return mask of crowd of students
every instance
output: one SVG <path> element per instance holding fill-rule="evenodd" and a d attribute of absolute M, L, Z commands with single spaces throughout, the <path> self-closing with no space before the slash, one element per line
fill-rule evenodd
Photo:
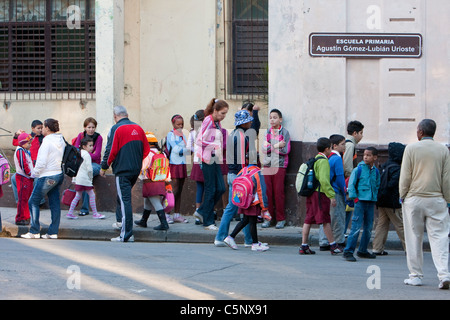
<path fill-rule="evenodd" d="M 188 223 L 187 219 L 180 212 L 183 187 L 188 176 L 187 157 L 191 155 L 194 160 L 189 178 L 195 181 L 197 187 L 194 217 L 207 230 L 217 231 L 214 245 L 237 248 L 234 238 L 240 231 L 244 231 L 245 246 L 250 246 L 255 251 L 266 251 L 270 246 L 258 240 L 256 225 L 259 220 L 264 228 L 273 225 L 277 228 L 284 228 L 286 219 L 284 184 L 291 146 L 289 131 L 282 125 L 283 119 L 280 109 L 271 109 L 269 113 L 269 125 L 260 148 L 256 147 L 260 124 L 257 106 L 247 102 L 234 115 L 235 129 L 229 134 L 221 125 L 229 110 L 229 105 L 225 100 L 212 99 L 204 110 L 198 110 L 190 119 L 191 128 L 188 137 L 183 134 L 184 120 L 181 115 L 174 115 L 171 120 L 172 128 L 162 144 L 152 132 L 144 132 L 139 126 L 129 121 L 125 108 L 114 109 L 116 124 L 111 130 L 105 152 L 101 161 L 102 136 L 96 132 L 97 122 L 92 118 L 85 119 L 84 129 L 72 143 L 80 148 L 84 163 L 74 181 L 77 193 L 66 218 L 77 219 L 73 213 L 79 200 L 84 199 L 79 216 L 89 214 L 89 204 L 93 212 L 93 218 L 100 219 L 105 217 L 97 213 L 92 181 L 95 176 L 104 174 L 111 164 L 116 178 L 118 196 L 115 226 L 123 231 L 114 241 L 133 241 L 131 200 L 126 200 L 128 195 L 122 194 L 125 184 L 129 194 L 137 178 L 136 174 L 119 175 L 117 171 L 126 170 L 123 160 L 137 162 L 140 177 L 144 184 L 144 211 L 141 219 L 133 222 L 136 226 L 147 227 L 147 220 L 153 208 L 161 221 L 155 230 L 167 230 L 172 223 Z M 329 250 L 333 256 L 342 253 L 345 260 L 356 261 L 354 254 L 358 242 L 357 257 L 373 259 L 378 255 L 387 255 L 384 246 L 391 221 L 406 251 L 405 236 L 400 199 L 404 200 L 399 192 L 401 166 L 405 145 L 394 142 L 389 144 L 389 161 L 378 169 L 375 165 L 379 151 L 373 147 L 365 148 L 362 161 L 357 162 L 356 147 L 363 137 L 364 125 L 358 121 L 351 121 L 347 127 L 347 136 L 336 134 L 318 139 L 316 146 L 318 152 L 314 166 L 314 173 L 321 186 L 306 198 L 306 215 L 302 231 L 302 242 L 298 253 L 302 255 L 315 254 L 308 244 L 310 227 L 315 224 L 320 225 L 320 250 Z M 16 173 L 12 183 L 17 189 L 17 209 L 16 224 L 32 224 L 29 232 L 21 237 L 28 238 L 39 238 L 39 206 L 44 196 L 48 196 L 53 221 L 43 238 L 57 238 L 60 210 L 59 189 L 64 177 L 60 167 L 64 143 L 57 120 L 47 119 L 43 123 L 37 120 L 32 122 L 32 135 L 21 130 L 16 133 L 12 143 L 17 147 L 14 157 Z M 252 185 L 252 201 L 248 207 L 240 207 L 233 198 L 238 196 L 233 188 L 234 181 L 248 174 Z M 170 171 L 163 180 L 151 181 L 146 173 L 155 155 L 163 153 L 167 157 Z M 128 152 L 122 152 L 119 139 L 113 142 L 113 137 L 123 133 L 123 124 L 129 124 L 139 138 L 139 154 L 128 145 Z M 165 211 L 162 200 L 168 192 L 174 192 L 174 207 L 172 213 Z M 373 226 L 375 206 L 379 212 L 372 254 L 368 250 Z M 215 206 L 221 198 L 224 203 L 224 211 L 218 228 L 216 225 Z M 240 215 L 244 216 L 234 230 L 229 234 L 230 221 Z M 448 271 L 443 271 L 444 287 L 449 287 Z M 442 193 L 448 202 L 448 185 L 444 184 Z M 443 177 L 448 179 L 448 168 L 444 167 Z M 228 199 L 223 198 L 228 187 Z M 444 161 L 448 166 L 448 153 Z M 351 229 L 347 233 L 351 216 Z M 434 131 L 426 136 L 434 136 Z"/>

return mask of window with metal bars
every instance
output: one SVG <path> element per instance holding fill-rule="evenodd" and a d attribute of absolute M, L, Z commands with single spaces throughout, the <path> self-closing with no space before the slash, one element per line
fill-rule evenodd
<path fill-rule="evenodd" d="M 95 0 L 0 0 L 0 93 L 4 93 L 6 98 L 15 99 L 20 99 L 25 96 L 31 99 L 52 99 L 91 98 L 95 92 Z M 69 28 L 67 23 L 68 15 L 73 12 L 67 10 L 69 6 L 76 6 L 81 16 L 79 28 Z"/>
<path fill-rule="evenodd" d="M 236 95 L 240 95 L 244 98 L 251 99 L 267 95 L 268 91 L 268 0 L 232 0 L 231 38 L 231 49 L 228 53 L 228 76 L 227 93 Z"/>

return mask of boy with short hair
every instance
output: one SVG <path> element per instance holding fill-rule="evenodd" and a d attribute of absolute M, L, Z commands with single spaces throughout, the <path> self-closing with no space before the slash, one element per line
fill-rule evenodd
<path fill-rule="evenodd" d="M 343 156 L 343 160 L 344 172 L 345 179 L 349 178 L 353 170 L 357 165 L 357 158 L 356 145 L 361 141 L 363 137 L 363 133 L 364 125 L 359 121 L 355 120 L 349 122 L 347 126 L 347 131 L 348 135 L 345 142 L 345 152 Z M 353 208 L 346 206 L 346 211 L 345 226 L 344 233 L 347 231 L 350 220 L 352 216 Z"/>
<path fill-rule="evenodd" d="M 320 183 L 318 188 L 311 196 L 307 197 L 306 204 L 306 216 L 302 233 L 302 244 L 299 250 L 299 254 L 315 254 L 315 251 L 313 251 L 309 248 L 308 241 L 311 224 L 323 224 L 323 230 L 330 244 L 330 250 L 332 255 L 334 255 L 342 252 L 342 251 L 334 240 L 333 234 L 331 229 L 330 206 L 335 207 L 336 205 L 335 192 L 330 183 L 330 166 L 328 161 L 328 157 L 331 153 L 331 141 L 327 138 L 319 138 L 317 142 L 317 147 L 318 153 L 316 156 L 317 160 L 314 164 L 314 172 L 315 176 Z"/>
<path fill-rule="evenodd" d="M 348 123 L 347 127 L 347 131 L 348 135 L 345 144 L 345 152 L 343 157 L 345 178 L 349 177 L 357 163 L 356 160 L 356 145 L 361 141 L 363 137 L 363 133 L 364 125 L 359 121 L 355 120 Z"/>
<path fill-rule="evenodd" d="M 347 245 L 344 250 L 344 258 L 348 261 L 357 261 L 353 255 L 358 240 L 361 227 L 363 227 L 363 231 L 357 255 L 362 258 L 376 258 L 376 255 L 367 251 L 368 244 L 371 238 L 371 232 L 373 227 L 374 209 L 377 199 L 378 191 L 380 184 L 380 175 L 377 168 L 373 164 L 377 160 L 378 150 L 373 147 L 369 147 L 365 149 L 363 159 L 351 173 L 348 189 L 349 199 L 359 199 L 355 204 L 352 221 L 351 230 L 347 240 Z"/>
<path fill-rule="evenodd" d="M 335 240 L 339 246 L 345 246 L 345 235 L 344 237 L 345 229 L 345 199 L 346 189 L 342 156 L 345 151 L 345 137 L 339 134 L 332 134 L 330 138 L 332 149 L 328 158 L 330 167 L 330 182 L 335 192 L 336 206 L 334 207 L 330 207 L 331 227 Z M 329 244 L 323 232 L 322 226 L 319 231 L 320 250 L 322 251 L 329 250 Z"/>

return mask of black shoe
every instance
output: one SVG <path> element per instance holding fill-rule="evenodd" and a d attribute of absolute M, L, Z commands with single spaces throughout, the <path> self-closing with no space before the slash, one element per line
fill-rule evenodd
<path fill-rule="evenodd" d="M 78 216 L 79 215 L 80 216 L 84 216 L 89 215 L 89 212 L 79 212 Z"/>
<path fill-rule="evenodd" d="M 357 261 L 355 257 L 354 257 L 352 253 L 348 252 L 344 252 L 343 257 L 346 261 L 353 262 Z"/>
<path fill-rule="evenodd" d="M 375 259 L 376 257 L 376 255 L 372 253 L 367 252 L 363 253 L 365 252 L 359 252 L 358 250 L 357 255 L 358 257 L 362 258 Z"/>
<path fill-rule="evenodd" d="M 147 226 L 147 221 L 150 215 L 151 211 L 152 210 L 145 210 L 145 208 L 141 219 L 142 220 L 137 220 L 133 222 L 138 226 L 146 228 Z"/>
<path fill-rule="evenodd" d="M 388 252 L 387 252 L 383 250 L 384 251 L 378 252 L 373 252 L 373 254 L 381 256 L 388 255 Z"/>
<path fill-rule="evenodd" d="M 160 210 L 156 212 L 161 224 L 160 225 L 153 228 L 155 230 L 162 230 L 160 231 L 168 230 L 169 228 L 169 226 L 167 222 L 164 210 Z"/>

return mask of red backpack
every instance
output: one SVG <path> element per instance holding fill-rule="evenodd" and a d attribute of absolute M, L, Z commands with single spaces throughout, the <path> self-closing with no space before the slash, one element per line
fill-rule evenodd
<path fill-rule="evenodd" d="M 233 204 L 240 208 L 246 209 L 250 207 L 253 202 L 254 198 L 253 190 L 254 186 L 252 178 L 261 169 L 255 166 L 250 167 L 246 166 L 238 173 L 238 177 L 235 178 L 232 184 L 232 195 L 231 200 Z M 258 174 L 255 178 L 259 179 Z"/>

